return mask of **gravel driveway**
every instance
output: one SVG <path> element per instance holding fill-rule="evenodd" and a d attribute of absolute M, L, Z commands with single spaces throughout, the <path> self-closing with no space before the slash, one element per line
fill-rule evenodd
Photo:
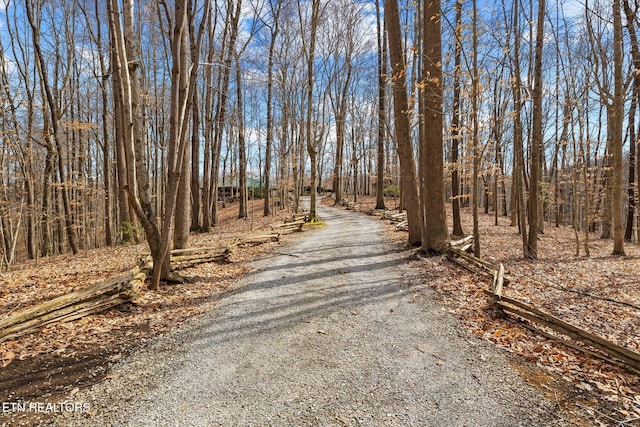
<path fill-rule="evenodd" d="M 232 291 L 221 298 L 215 310 L 166 335 L 147 348 L 126 359 L 113 370 L 112 378 L 71 398 L 92 404 L 93 418 L 57 419 L 58 425 L 205 426 L 367 425 L 372 426 L 541 426 L 553 424 L 549 402 L 521 380 L 497 350 L 465 332 L 445 310 L 430 298 L 415 271 L 405 264 L 410 251 L 401 251 L 389 244 L 378 231 L 380 222 L 336 209 L 320 207 L 319 214 L 326 225 L 307 232 L 294 243 L 282 247 L 279 254 L 255 262 L 255 270 Z M 416 299 L 413 291 L 418 289 L 423 296 Z"/>

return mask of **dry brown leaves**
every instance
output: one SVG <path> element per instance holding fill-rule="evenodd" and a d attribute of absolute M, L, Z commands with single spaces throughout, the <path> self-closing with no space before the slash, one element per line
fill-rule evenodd
<path fill-rule="evenodd" d="M 539 260 L 525 260 L 522 255 L 522 243 L 517 228 L 509 226 L 509 218 L 499 217 L 499 225 L 495 227 L 493 215 L 480 215 L 481 251 L 482 258 L 495 263 L 503 263 L 513 281 L 504 291 L 505 295 L 525 301 L 574 325 L 640 353 L 640 247 L 636 244 L 625 244 L 626 257 L 612 257 L 613 242 L 592 234 L 589 238 L 590 257 L 584 256 L 584 246 L 580 247 L 582 256 L 575 256 L 575 238 L 572 228 L 546 225 L 545 232 L 538 240 Z M 477 276 L 449 262 L 443 257 L 434 257 L 420 263 L 425 283 L 435 290 L 449 312 L 456 315 L 475 334 L 490 341 L 562 378 L 574 388 L 576 396 L 595 396 L 597 407 L 588 409 L 592 412 L 589 422 L 595 422 L 628 425 L 640 425 L 640 377 L 602 361 L 588 357 L 559 343 L 529 331 L 521 325 L 512 321 L 494 318 L 488 297 L 483 293 L 491 284 L 486 275 Z M 406 233 L 396 231 L 392 224 L 385 227 L 390 240 L 401 245 L 406 242 Z M 463 229 L 469 234 L 472 229 L 472 218 L 469 211 L 462 210 Z M 372 197 L 359 197 L 360 212 L 373 208 L 375 201 Z M 396 206 L 393 199 L 388 199 L 387 208 Z M 451 230 L 451 211 L 448 216 Z M 608 300 L 617 300 L 627 305 Z M 580 237 L 583 246 L 583 233 Z"/>
<path fill-rule="evenodd" d="M 0 367 L 8 367 L 13 360 L 22 360 L 42 354 L 55 354 L 64 357 L 72 356 L 76 350 L 83 348 L 111 348 L 118 343 L 119 335 L 109 333 L 119 329 L 125 337 L 134 339 L 139 343 L 143 343 L 151 336 L 165 332 L 189 318 L 211 309 L 215 304 L 214 296 L 226 291 L 237 278 L 249 270 L 247 261 L 281 243 L 268 243 L 260 246 L 234 248 L 229 264 L 211 263 L 196 265 L 180 272 L 191 281 L 182 285 L 163 285 L 158 293 L 144 289 L 132 304 L 67 323 L 45 327 L 38 332 L 12 340 L 0 343 Z M 78 255 L 61 255 L 13 266 L 10 272 L 0 273 L 0 318 L 38 303 L 70 292 L 76 289 L 117 277 L 136 265 L 143 253 L 149 250 L 144 243 L 134 246 L 105 248 L 84 252 Z M 193 235 L 190 242 L 193 247 L 228 245 L 239 237 L 261 234 L 272 223 L 282 222 L 285 216 L 284 212 L 265 218 L 262 214 L 262 203 L 249 201 L 249 219 L 238 219 L 238 204 L 232 204 L 220 211 L 220 225 L 210 233 Z M 288 235 L 281 239 L 292 239 Z"/>

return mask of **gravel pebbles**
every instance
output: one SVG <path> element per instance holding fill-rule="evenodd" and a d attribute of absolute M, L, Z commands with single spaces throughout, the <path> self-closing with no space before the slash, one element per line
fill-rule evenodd
<path fill-rule="evenodd" d="M 122 426 L 439 426 L 532 426 L 561 425 L 552 414 L 552 405 L 540 393 L 523 382 L 498 350 L 463 331 L 454 318 L 430 298 L 430 292 L 422 287 L 418 273 L 406 264 L 411 251 L 402 251 L 387 243 L 378 231 L 377 221 L 320 205 L 320 216 L 325 225 L 304 233 L 296 242 L 282 247 L 280 253 L 254 262 L 255 269 L 231 292 L 222 297 L 213 311 L 197 318 L 115 365 L 108 380 L 73 396 L 72 400 L 91 403 L 91 414 L 66 415 L 54 420 L 53 425 Z M 413 293 L 420 287 L 420 298 Z"/>

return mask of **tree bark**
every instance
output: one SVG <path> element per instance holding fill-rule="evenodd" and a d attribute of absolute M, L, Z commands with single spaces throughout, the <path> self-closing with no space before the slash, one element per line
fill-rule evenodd
<path fill-rule="evenodd" d="M 635 174 L 636 152 L 636 142 L 637 140 L 635 126 L 635 118 L 637 106 L 637 100 L 635 96 L 631 99 L 631 104 L 628 115 L 629 142 L 629 162 L 628 171 L 627 194 L 627 201 L 628 205 L 624 241 L 631 242 L 633 238 L 633 229 L 635 206 Z"/>
<path fill-rule="evenodd" d="M 267 69 L 267 90 L 266 135 L 265 158 L 264 180 L 265 180 L 264 200 L 263 215 L 268 217 L 271 213 L 271 209 L 270 205 L 271 199 L 271 169 L 273 145 L 274 117 L 273 119 L 273 72 L 275 52 L 275 45 L 278 38 L 279 28 L 279 18 L 281 2 L 276 0 L 274 6 L 274 1 L 270 1 L 271 12 L 273 16 L 273 22 L 271 25 L 271 37 L 269 47 L 269 53 Z"/>
<path fill-rule="evenodd" d="M 246 219 L 248 215 L 247 174 L 246 148 L 244 124 L 244 112 L 242 86 L 242 73 L 239 55 L 236 55 L 235 61 L 236 65 L 236 84 L 238 116 L 238 148 L 239 152 L 238 157 L 238 175 L 239 199 L 240 197 L 238 219 Z"/>
<path fill-rule="evenodd" d="M 473 52 L 472 89 L 472 104 L 471 108 L 472 124 L 472 150 L 473 154 L 472 179 L 472 190 L 473 234 L 474 239 L 473 241 L 474 255 L 479 259 L 481 255 L 480 248 L 480 240 L 478 210 L 479 198 L 478 176 L 480 172 L 479 127 L 479 117 L 478 107 L 479 87 L 478 64 L 478 42 L 477 1 L 473 0 Z"/>
<path fill-rule="evenodd" d="M 60 138 L 58 126 L 59 114 L 57 105 L 53 97 L 44 56 L 41 49 L 40 40 L 40 31 L 34 17 L 32 0 L 26 0 L 25 3 L 26 14 L 32 31 L 32 39 L 42 86 L 46 97 L 47 107 L 49 109 L 51 129 L 53 141 L 58 159 L 57 164 L 58 177 L 62 187 L 60 190 L 63 204 L 65 229 L 69 246 L 74 255 L 78 253 L 78 247 L 76 241 L 76 235 L 71 212 L 68 190 L 66 186 L 67 182 L 65 167 L 66 162 L 64 149 Z"/>
<path fill-rule="evenodd" d="M 613 203 L 612 211 L 613 219 L 614 242 L 613 255 L 625 255 L 624 244 L 624 230 L 622 219 L 623 182 L 622 141 L 622 133 L 624 109 L 623 66 L 623 49 L 621 13 L 619 0 L 613 0 L 613 7 L 614 53 L 614 88 L 613 113 L 612 121 L 613 129 L 612 142 L 614 190 L 612 203 Z"/>
<path fill-rule="evenodd" d="M 376 195 L 376 204 L 375 209 L 385 209 L 384 195 L 385 153 L 385 121 L 386 113 L 385 109 L 386 101 L 386 45 L 380 17 L 380 0 L 376 0 L 376 17 L 377 39 L 377 55 L 378 77 L 378 102 L 377 141 L 376 174 L 377 172 L 376 186 L 377 190 Z"/>
<path fill-rule="evenodd" d="M 540 196 L 539 185 L 541 170 L 541 161 L 543 140 L 542 117 L 543 113 L 542 108 L 542 100 L 543 96 L 542 83 L 542 61 L 544 38 L 545 0 L 539 0 L 537 22 L 535 49 L 534 69 L 533 106 L 532 146 L 530 164 L 530 191 L 528 211 L 529 217 L 529 227 L 527 251 L 526 256 L 533 259 L 537 259 L 538 255 L 538 250 L 537 243 L 539 228 L 539 200 Z"/>
<path fill-rule="evenodd" d="M 310 161 L 310 201 L 309 222 L 318 222 L 316 206 L 317 200 L 317 146 L 316 135 L 317 131 L 316 126 L 312 126 L 313 116 L 313 93 L 315 57 L 316 36 L 319 18 L 320 8 L 320 0 L 312 0 L 312 5 L 309 40 L 305 41 L 303 36 L 303 47 L 305 52 L 307 63 L 306 99 L 307 103 L 306 107 L 306 146 Z M 298 10 L 301 26 L 302 24 L 302 18 L 300 14 L 300 4 L 298 4 Z"/>
<path fill-rule="evenodd" d="M 630 8 L 628 0 L 621 0 L 627 21 L 627 28 L 630 38 L 630 47 L 633 66 L 633 95 L 636 100 L 636 105 L 640 105 L 640 51 L 636 29 L 637 22 L 637 17 L 633 10 Z M 640 185 L 640 132 L 637 132 L 636 140 L 631 140 L 629 144 L 636 144 L 636 161 L 637 159 L 636 171 L 637 175 L 636 180 L 637 184 Z M 635 117 L 630 119 L 630 121 L 635 120 Z M 640 192 L 638 192 L 638 196 L 640 197 Z"/>
<path fill-rule="evenodd" d="M 422 198 L 424 202 L 424 227 L 422 227 L 422 251 L 426 253 L 440 253 L 445 249 L 445 245 L 448 235 L 445 210 L 443 149 L 443 82 L 442 65 L 441 12 L 440 0 L 431 0 L 424 3 L 422 64 L 423 70 L 423 93 L 424 113 L 422 118 L 424 125 L 420 165 L 424 179 Z"/>
<path fill-rule="evenodd" d="M 519 16 L 520 0 L 515 0 L 514 4 L 513 21 L 514 50 L 513 57 L 513 75 L 512 82 L 513 86 L 514 108 L 513 116 L 514 128 L 514 182 L 512 190 L 514 194 L 514 204 L 517 208 L 517 217 L 523 244 L 523 255 L 528 258 L 529 250 L 526 224 L 524 188 L 525 184 L 524 156 L 521 115 L 522 113 L 521 86 L 522 87 L 520 71 L 520 45 Z"/>
<path fill-rule="evenodd" d="M 460 128 L 461 121 L 460 117 L 461 113 L 461 85 L 462 49 L 462 26 L 463 28 L 462 16 L 463 0 L 457 0 L 455 7 L 456 15 L 456 21 L 454 33 L 455 43 L 453 89 L 453 108 L 451 129 L 452 147 L 451 157 L 452 169 L 451 180 L 452 178 L 452 197 L 451 197 L 453 221 L 453 236 L 463 236 L 464 232 L 461 225 L 459 191 L 460 187 L 459 174 L 459 146 L 461 137 Z"/>
<path fill-rule="evenodd" d="M 388 39 L 392 74 L 392 84 L 394 104 L 395 132 L 401 171 L 402 195 L 407 212 L 408 229 L 409 233 L 408 242 L 410 246 L 417 246 L 422 243 L 421 228 L 422 216 L 420 210 L 416 167 L 411 138 L 407 95 L 406 88 L 406 68 L 402 46 L 402 38 L 397 0 L 385 1 L 385 9 L 384 13 Z"/>

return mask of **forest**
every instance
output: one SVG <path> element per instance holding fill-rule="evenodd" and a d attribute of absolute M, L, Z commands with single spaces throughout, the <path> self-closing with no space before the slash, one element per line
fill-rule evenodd
<path fill-rule="evenodd" d="M 241 249 L 230 264 L 194 268 L 201 283 L 182 275 L 176 263 L 228 261 L 230 248 L 278 239 L 284 230 L 323 226 L 322 205 L 370 208 L 369 212 L 403 224 L 391 239 L 415 250 L 445 303 L 475 334 L 550 365 L 584 391 L 595 387 L 619 403 L 625 420 L 640 420 L 640 398 L 634 385 L 640 364 L 637 337 L 637 260 L 640 237 L 640 61 L 638 0 L 433 0 L 4 0 L 0 5 L 0 281 L 0 344 L 0 367 L 23 362 L 18 372 L 32 372 L 29 356 L 70 351 L 72 340 L 112 347 L 169 330 L 173 322 L 213 308 L 209 293 L 228 289 L 233 280 L 251 269 L 243 263 L 268 249 Z M 106 313 L 76 327 L 62 325 L 55 344 L 49 333 L 16 342 L 7 321 L 31 310 L 51 316 L 48 306 L 36 305 L 64 292 L 74 296 L 96 289 L 77 287 L 128 272 L 106 283 L 114 286 L 137 276 L 136 293 L 149 273 L 148 291 L 115 301 L 129 314 Z M 533 338 L 495 315 L 500 309 L 551 328 L 561 323 L 561 335 L 587 337 L 586 360 L 544 339 L 558 339 L 545 328 Z M 261 228 L 288 216 L 292 224 Z M 631 371 L 609 370 L 597 358 Z M 144 245 L 144 259 L 130 269 Z M 561 319 L 581 321 L 578 330 Z M 29 323 L 20 335 L 36 329 Z M 360 316 L 360 305 L 348 315 Z"/>
<path fill-rule="evenodd" d="M 0 41 L 2 90 L 0 184 L 2 188 L 0 235 L 3 268 L 23 260 L 146 239 L 159 266 L 154 277 L 170 279 L 164 256 L 170 247 L 187 247 L 189 232 L 207 231 L 216 226 L 219 206 L 229 199 L 240 201 L 238 217 L 247 217 L 247 198 L 261 198 L 266 216 L 279 209 L 298 209 L 300 194 L 331 190 L 336 201 L 364 194 L 395 194 L 409 218 L 409 243 L 437 253 L 449 235 L 463 235 L 459 219 L 460 206 L 508 217 L 521 230 L 524 257 L 537 258 L 537 236 L 546 227 L 568 225 L 575 229 L 576 253 L 589 253 L 589 238 L 613 239 L 612 253 L 624 254 L 624 241 L 637 241 L 637 105 L 640 94 L 637 1 L 457 2 L 301 1 L 211 0 L 177 2 L 53 0 L 5 1 Z M 452 203 L 454 228 L 446 230 L 444 208 Z M 480 254 L 481 238 L 476 219 L 473 231 L 476 255 Z"/>

